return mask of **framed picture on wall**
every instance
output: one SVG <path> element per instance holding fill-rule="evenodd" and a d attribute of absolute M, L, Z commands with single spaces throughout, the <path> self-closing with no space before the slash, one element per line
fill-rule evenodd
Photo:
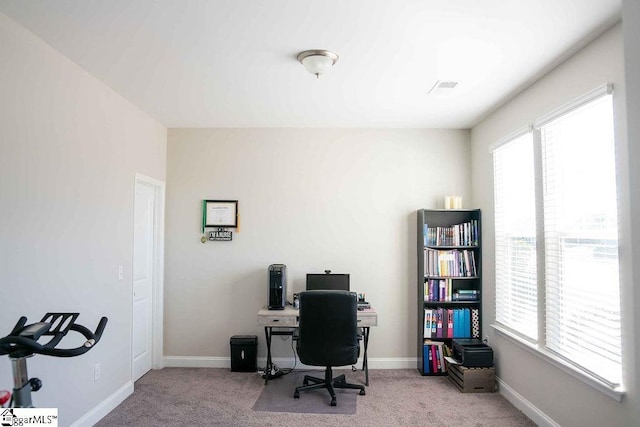
<path fill-rule="evenodd" d="M 203 228 L 223 228 L 221 227 L 237 228 L 238 222 L 238 200 L 203 200 Z"/>

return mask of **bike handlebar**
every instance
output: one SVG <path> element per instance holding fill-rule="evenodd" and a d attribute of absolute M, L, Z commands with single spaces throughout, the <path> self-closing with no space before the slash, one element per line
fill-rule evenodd
<path fill-rule="evenodd" d="M 107 317 L 102 317 L 95 331 L 92 332 L 84 326 L 74 323 L 78 313 L 47 313 L 41 322 L 25 326 L 27 318 L 21 317 L 9 335 L 0 339 L 0 355 L 8 354 L 12 357 L 23 357 L 35 354 L 40 354 L 57 357 L 74 357 L 86 353 L 100 340 L 108 321 Z M 54 348 L 70 330 L 80 333 L 86 338 L 86 342 L 79 347 L 68 349 Z M 39 344 L 38 339 L 43 335 L 53 336 L 46 344 Z M 50 322 L 43 321 L 50 318 Z"/>

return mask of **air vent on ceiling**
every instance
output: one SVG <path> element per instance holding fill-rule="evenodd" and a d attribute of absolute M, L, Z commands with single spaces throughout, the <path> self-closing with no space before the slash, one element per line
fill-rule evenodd
<path fill-rule="evenodd" d="M 436 81 L 435 83 L 428 92 L 428 94 L 433 94 L 446 95 L 453 94 L 454 90 L 459 83 L 455 81 Z"/>

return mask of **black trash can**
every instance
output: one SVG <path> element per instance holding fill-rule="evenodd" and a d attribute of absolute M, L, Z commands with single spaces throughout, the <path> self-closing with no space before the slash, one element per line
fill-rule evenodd
<path fill-rule="evenodd" d="M 253 335 L 236 335 L 231 337 L 230 341 L 231 363 L 231 372 L 257 372 L 257 336 Z"/>

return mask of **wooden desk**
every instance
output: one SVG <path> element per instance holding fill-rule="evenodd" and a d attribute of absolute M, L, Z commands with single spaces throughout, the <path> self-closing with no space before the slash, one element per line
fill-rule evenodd
<path fill-rule="evenodd" d="M 271 339 L 273 335 L 293 335 L 292 329 L 298 328 L 299 310 L 288 305 L 282 310 L 270 310 L 263 308 L 258 311 L 258 324 L 265 327 L 265 334 L 267 345 L 267 359 L 264 376 L 266 384 L 271 377 L 271 371 L 273 367 L 271 352 Z M 358 327 L 363 329 L 364 350 L 363 359 L 363 369 L 365 372 L 365 385 L 369 386 L 368 371 L 368 364 L 367 351 L 370 332 L 370 328 L 377 326 L 377 312 L 373 309 L 366 309 L 357 311 L 357 317 Z M 279 329 L 288 329 L 286 332 Z"/>

